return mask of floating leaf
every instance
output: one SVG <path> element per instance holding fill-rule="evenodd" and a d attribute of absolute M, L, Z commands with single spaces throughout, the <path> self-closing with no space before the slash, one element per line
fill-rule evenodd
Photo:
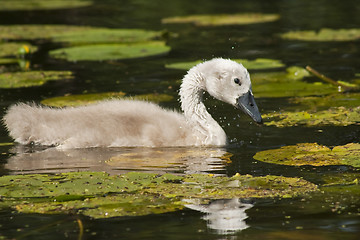
<path fill-rule="evenodd" d="M 285 66 L 280 60 L 270 59 L 259 58 L 254 60 L 240 59 L 232 59 L 235 61 L 242 64 L 245 68 L 250 69 L 267 69 L 284 67 Z M 169 64 L 165 65 L 166 68 L 175 69 L 187 70 L 203 61 L 199 60 L 198 61 L 186 62 L 181 62 Z"/>
<path fill-rule="evenodd" d="M 12 1 L 4 0 L 0 0 L 0 11 L 9 11 L 32 10 L 47 10 L 58 9 L 73 8 L 84 7 L 92 5 L 92 1 L 76 0 L 50 0 L 52 1 L 46 0 L 10 0 Z"/>
<path fill-rule="evenodd" d="M 41 174 L 6 176 L 0 177 L 0 194 L 3 204 L 14 208 L 19 212 L 34 213 L 77 213 L 99 218 L 122 216 L 131 216 L 161 213 L 181 209 L 185 203 L 180 199 L 185 198 L 216 199 L 259 197 L 265 198 L 272 197 L 292 197 L 318 190 L 317 186 L 302 179 L 276 176 L 256 177 L 249 175 L 236 175 L 232 177 L 216 177 L 209 175 L 197 174 L 182 176 L 167 174 L 161 175 L 150 173 L 132 172 L 118 176 L 111 176 L 105 173 L 93 172 L 75 172 L 53 175 L 45 175 Z"/>
<path fill-rule="evenodd" d="M 0 58 L 3 57 L 13 56 L 24 55 L 37 51 L 37 47 L 33 46 L 28 43 L 13 42 L 5 43 L 1 43 L 0 41 Z"/>
<path fill-rule="evenodd" d="M 13 25 L 9 26 L 0 26 L 0 33 L 1 31 L 0 39 L 9 39 L 13 40 L 26 39 L 46 39 L 58 42 L 75 44 L 94 43 L 117 43 L 140 42 L 151 40 L 155 38 L 159 38 L 162 34 L 161 32 L 138 29 L 118 29 L 100 28 L 84 26 L 53 25 L 52 25 Z"/>
<path fill-rule="evenodd" d="M 338 146 L 331 149 L 325 146 L 319 145 L 316 143 L 303 143 L 295 145 L 289 146 L 285 146 L 278 149 L 274 149 L 258 152 L 255 154 L 254 159 L 270 163 L 285 165 L 292 165 L 296 166 L 307 165 L 319 166 L 336 165 L 350 165 L 356 167 L 360 167 L 360 144 L 356 143 L 350 143 L 346 145 L 342 146 Z"/>
<path fill-rule="evenodd" d="M 197 26 L 210 26 L 233 25 L 244 25 L 258 23 L 270 22 L 278 20 L 281 17 L 277 14 L 272 14 L 250 13 L 245 14 L 230 14 L 208 15 L 194 15 L 190 16 L 172 17 L 162 19 L 162 23 L 166 24 L 191 23 L 195 24 Z"/>
<path fill-rule="evenodd" d="M 72 72 L 68 71 L 29 71 L 25 72 L 5 73 L 0 73 L 0 88 L 16 88 L 25 87 L 40 86 L 47 82 L 47 81 L 51 81 L 69 79 L 73 78 Z"/>
<path fill-rule="evenodd" d="M 287 68 L 285 72 L 255 73 L 251 74 L 252 83 L 255 96 L 260 97 L 290 97 L 301 96 L 320 95 L 332 93 L 337 92 L 337 88 L 329 84 L 319 83 L 321 82 L 309 83 L 301 80 L 305 77 L 311 76 L 309 72 L 303 68 L 293 66 L 288 68 Z"/>
<path fill-rule="evenodd" d="M 70 61 L 92 61 L 113 60 L 126 59 L 146 57 L 157 55 L 165 54 L 170 51 L 170 47 L 166 46 L 164 42 L 156 41 L 148 42 L 129 44 L 105 44 L 89 45 L 72 47 L 59 49 L 50 51 L 50 56 L 60 59 L 64 59 Z"/>
<path fill-rule="evenodd" d="M 331 107 L 348 107 L 353 108 L 359 106 L 360 106 L 360 93 L 339 93 L 335 94 L 331 94 L 327 96 L 321 96 L 299 97 L 291 99 L 290 102 L 293 103 L 299 104 L 303 106 L 306 106 L 309 110 L 314 111 L 328 109 Z"/>
<path fill-rule="evenodd" d="M 268 120 L 263 123 L 268 126 L 287 127 L 297 126 L 302 125 L 310 127 L 311 126 L 319 126 L 330 125 L 341 126 L 356 125 L 360 125 L 360 107 L 352 108 L 339 107 L 335 107 L 327 110 L 312 112 L 303 111 L 299 112 L 286 112 L 288 111 L 281 112 L 277 112 L 265 114 L 264 113 L 263 118 Z"/>
<path fill-rule="evenodd" d="M 155 102 L 163 102 L 170 101 L 174 98 L 172 96 L 164 94 L 146 94 L 133 96 L 129 97 L 125 97 L 126 94 L 123 92 L 107 92 L 103 93 L 87 94 L 72 95 L 57 97 L 49 98 L 41 101 L 41 103 L 48 106 L 59 107 L 71 106 L 72 107 L 89 104 L 104 100 L 115 99 L 124 99 L 141 100 Z"/>
<path fill-rule="evenodd" d="M 338 30 L 324 28 L 317 32 L 315 31 L 292 31 L 285 33 L 281 34 L 280 36 L 285 39 L 295 40 L 308 41 L 351 41 L 360 39 L 360 29 L 336 29 Z"/>

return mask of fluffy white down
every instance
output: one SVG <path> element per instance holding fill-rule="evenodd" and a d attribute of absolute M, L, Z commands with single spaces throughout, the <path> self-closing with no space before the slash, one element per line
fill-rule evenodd
<path fill-rule="evenodd" d="M 216 98 L 234 105 L 238 97 L 252 89 L 248 72 L 242 65 L 229 60 L 217 58 L 212 60 L 199 64 L 188 71 L 184 77 L 180 92 L 183 113 L 164 109 L 152 103 L 142 101 L 120 100 L 109 100 L 90 105 L 72 108 L 63 108 L 59 109 L 21 103 L 11 106 L 3 119 L 11 137 L 21 144 L 27 144 L 32 143 L 63 148 L 109 147 L 138 146 L 154 147 L 163 146 L 188 146 L 211 145 L 221 146 L 227 143 L 225 132 L 206 110 L 202 100 L 203 90 L 207 91 Z M 233 82 L 234 76 L 242 81 L 241 87 Z"/>
<path fill-rule="evenodd" d="M 99 147 L 103 146 L 108 147 L 131 146 L 172 146 L 191 145 L 195 143 L 191 130 L 186 126 L 186 122 L 183 115 L 176 112 L 163 109 L 157 105 L 143 101 L 114 100 L 97 103 L 93 105 L 71 108 L 56 109 L 20 103 L 11 107 L 4 119 L 12 137 L 18 142 L 22 144 L 26 144 L 33 142 L 37 144 L 58 146 L 64 148 Z"/>

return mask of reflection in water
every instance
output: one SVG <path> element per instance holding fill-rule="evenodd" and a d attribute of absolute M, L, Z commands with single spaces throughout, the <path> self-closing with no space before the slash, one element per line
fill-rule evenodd
<path fill-rule="evenodd" d="M 241 203 L 240 199 L 234 198 L 236 199 L 221 200 L 217 200 L 213 201 L 209 204 L 196 204 L 196 200 L 185 200 L 190 203 L 185 205 L 185 206 L 191 209 L 202 212 L 206 214 L 203 219 L 207 221 L 208 228 L 215 230 L 219 234 L 225 235 L 234 233 L 245 229 L 249 227 L 244 220 L 248 217 L 245 211 L 254 205 L 247 203 Z"/>
<path fill-rule="evenodd" d="M 100 148 L 78 149 L 60 150 L 55 148 L 37 149 L 21 146 L 17 146 L 11 150 L 16 154 L 9 158 L 5 167 L 14 174 L 25 173 L 55 173 L 73 171 L 104 171 L 113 174 L 117 174 L 129 171 L 149 171 L 157 173 L 184 173 L 188 174 L 193 173 L 210 173 L 221 174 L 225 173 L 225 169 L 226 163 L 230 161 L 231 154 L 220 148 Z"/>

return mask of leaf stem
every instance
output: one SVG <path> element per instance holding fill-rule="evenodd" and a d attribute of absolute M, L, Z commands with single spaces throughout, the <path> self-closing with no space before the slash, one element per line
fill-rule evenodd
<path fill-rule="evenodd" d="M 320 73 L 311 67 L 310 66 L 306 66 L 306 70 L 308 71 L 320 79 L 335 86 L 340 87 L 345 89 L 346 90 L 354 89 L 358 88 L 356 87 L 349 86 L 344 84 L 339 81 L 336 81 L 328 77 L 321 73 Z"/>

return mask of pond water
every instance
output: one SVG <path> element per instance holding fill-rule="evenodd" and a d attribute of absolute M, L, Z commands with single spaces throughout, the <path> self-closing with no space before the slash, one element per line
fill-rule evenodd
<path fill-rule="evenodd" d="M 165 68 L 165 64 L 217 57 L 240 59 L 268 58 L 281 60 L 286 66 L 311 66 L 328 76 L 346 81 L 359 77 L 360 69 L 360 40 L 340 42 L 297 41 L 281 39 L 278 34 L 294 30 L 319 30 L 323 28 L 358 28 L 360 24 L 360 5 L 353 0 L 316 0 L 312 1 L 280 0 L 266 1 L 260 0 L 194 1 L 184 0 L 158 1 L 93 0 L 91 5 L 75 8 L 35 10 L 1 10 L 0 25 L 29 24 L 59 24 L 116 28 L 136 28 L 168 32 L 167 45 L 171 47 L 170 53 L 138 59 L 70 62 L 49 57 L 49 51 L 61 47 L 58 43 L 36 40 L 29 41 L 40 48 L 30 57 L 31 69 L 73 71 L 74 79 L 49 82 L 39 87 L 0 89 L 2 116 L 9 105 L 19 102 L 39 102 L 47 98 L 75 94 L 123 91 L 129 95 L 152 94 L 169 94 L 174 100 L 159 103 L 164 107 L 179 109 L 177 98 L 178 81 L 186 71 Z M 207 206 L 191 203 L 183 210 L 168 213 L 135 217 L 120 217 L 95 220 L 85 216 L 33 214 L 18 213 L 8 209 L 0 209 L 0 239 L 74 239 L 80 237 L 85 239 L 294 239 L 360 239 L 360 190 L 349 192 L 345 189 L 329 193 L 316 193 L 297 198 L 272 199 L 230 199 L 213 201 Z M 359 168 L 344 165 L 326 166 L 291 166 L 272 164 L 254 160 L 253 156 L 260 151 L 304 142 L 317 143 L 331 147 L 351 143 L 359 143 L 360 135 L 359 125 L 339 126 L 298 126 L 283 128 L 255 125 L 247 116 L 230 106 L 208 97 L 204 103 L 209 107 L 209 111 L 225 130 L 231 142 L 227 148 L 128 148 L 59 150 L 8 144 L 1 144 L 0 175 L 39 173 L 56 173 L 74 171 L 105 171 L 111 174 L 119 174 L 131 171 L 184 174 L 197 173 L 231 176 L 237 173 L 257 176 L 274 175 L 303 178 L 316 184 L 322 183 L 322 176 L 338 176 L 342 174 L 359 174 Z M 205 26 L 200 27 L 193 24 L 162 24 L 161 19 L 169 17 L 204 14 L 231 14 L 248 12 L 280 14 L 280 19 L 272 22 L 243 25 Z M 289 97 L 272 98 L 257 97 L 255 85 L 253 91 L 261 113 L 279 112 L 290 109 L 301 110 L 305 108 L 289 101 Z M 3 126 L 0 130 L 0 142 L 5 143 L 13 142 Z M 0 66 L 0 71 L 15 71 L 19 68 L 15 65 L 6 69 Z M 85 232 L 80 234 L 77 219 L 81 220 Z M 314 77 L 309 77 L 305 80 L 310 83 L 319 80 Z M 260 71 L 250 70 L 251 75 Z"/>

